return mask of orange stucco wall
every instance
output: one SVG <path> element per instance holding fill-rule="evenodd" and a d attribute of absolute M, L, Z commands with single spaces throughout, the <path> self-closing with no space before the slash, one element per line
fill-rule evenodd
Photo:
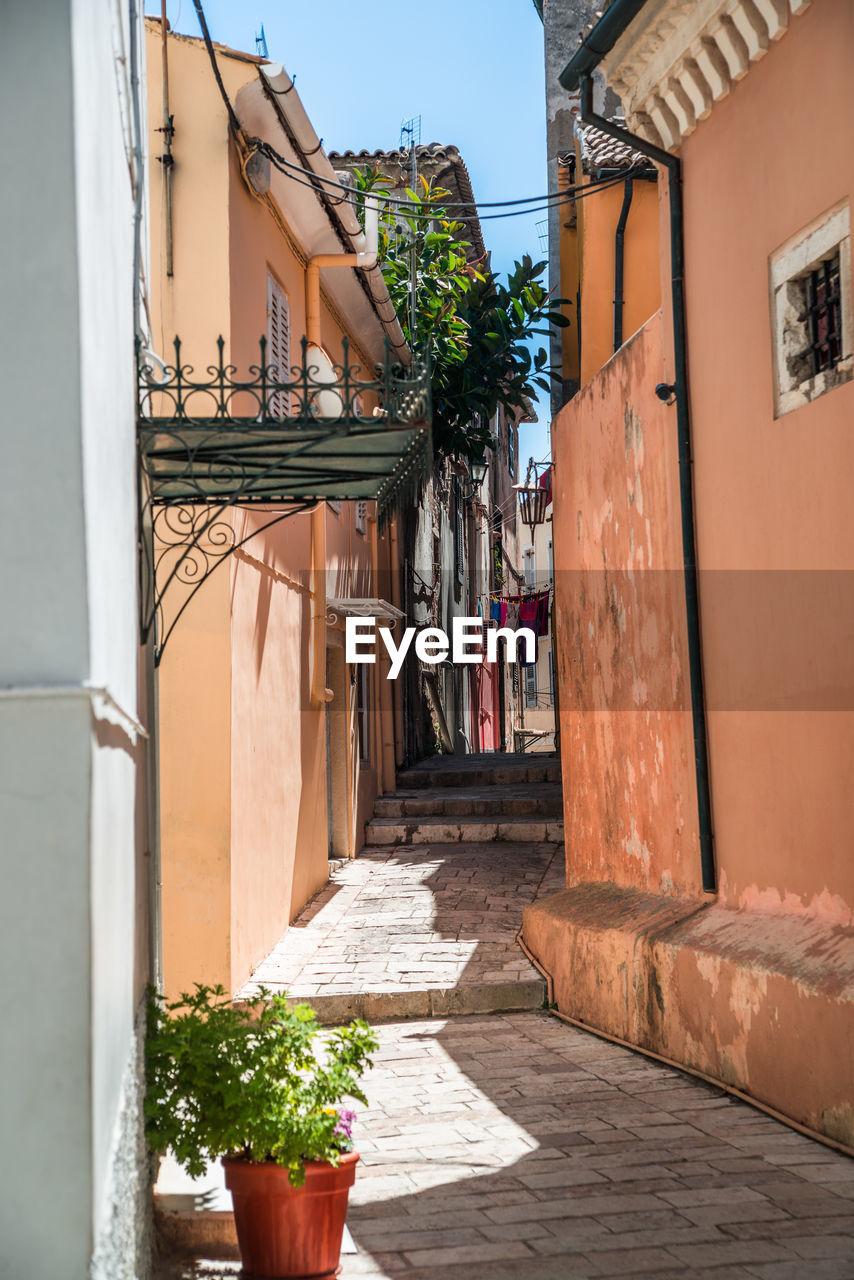
<path fill-rule="evenodd" d="M 296 516 L 253 537 L 215 571 L 188 607 L 166 650 L 160 670 L 160 738 L 164 972 L 168 992 L 189 988 L 194 981 L 217 982 L 236 991 L 328 875 L 327 712 L 310 704 L 310 516 Z M 217 335 L 225 337 L 225 359 L 243 371 L 258 360 L 258 339 L 267 332 L 267 273 L 271 272 L 289 296 L 291 360 L 298 363 L 305 324 L 305 252 L 248 193 L 227 136 L 226 116 L 200 42 L 169 37 L 170 104 L 176 120 L 173 202 L 174 277 L 163 274 L 164 221 L 160 185 L 152 183 L 152 317 L 156 348 L 165 353 L 175 331 L 181 334 L 184 358 L 200 371 L 213 361 Z M 347 775 L 337 793 L 353 792 L 343 852 L 357 853 L 379 787 L 393 775 L 394 740 L 392 701 L 374 678 L 370 761 L 347 760 L 354 741 L 349 685 L 339 689 L 329 717 L 333 763 Z M 388 575 L 390 538 L 378 539 L 373 518 L 364 536 L 354 528 L 354 503 L 326 509 L 327 597 L 382 595 L 375 587 L 380 568 Z M 160 124 L 160 25 L 149 25 L 149 128 Z M 220 56 L 219 66 L 232 101 L 257 72 L 253 62 Z M 345 328 L 322 294 L 322 345 L 338 359 Z M 271 508 L 226 513 L 238 541 L 270 519 Z M 351 331 L 353 358 L 371 364 Z M 159 135 L 152 132 L 151 153 L 160 151 Z"/>
<path fill-rule="evenodd" d="M 676 438 L 673 410 L 656 399 L 653 392 L 663 364 L 661 316 L 657 314 L 558 415 L 553 424 L 555 589 L 557 649 L 566 822 L 568 883 L 601 878 L 648 891 L 694 892 L 700 884 L 681 556 Z"/>
<path fill-rule="evenodd" d="M 581 337 L 580 378 L 582 387 L 613 355 L 615 259 L 615 235 L 623 199 L 623 184 L 590 194 L 578 201 L 579 266 L 581 305 Z M 635 180 L 624 240 L 623 337 L 625 341 L 657 311 L 661 304 L 658 258 L 659 229 L 657 185 L 653 182 Z"/>

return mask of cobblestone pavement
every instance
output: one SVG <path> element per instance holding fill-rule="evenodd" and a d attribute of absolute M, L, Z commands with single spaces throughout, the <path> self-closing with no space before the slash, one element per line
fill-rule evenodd
<path fill-rule="evenodd" d="M 564 857 L 562 845 L 497 842 L 423 845 L 363 850 L 358 859 L 339 867 L 238 994 L 245 997 L 263 987 L 286 990 L 293 999 L 308 999 L 328 1022 L 358 1014 L 371 1018 L 485 1011 L 497 1008 L 534 1009 L 543 1003 L 545 983 L 515 943 L 524 906 L 539 894 L 551 894 L 564 888 Z"/>
<path fill-rule="evenodd" d="M 363 1157 L 347 1221 L 360 1253 L 344 1258 L 344 1275 L 440 1280 L 557 1280 L 566 1277 L 648 1276 L 656 1280 L 697 1275 L 716 1280 L 750 1276 L 762 1280 L 825 1280 L 854 1277 L 854 1163 L 712 1087 L 538 1013 L 386 1025 L 379 1027 L 381 1049 L 368 1085 L 371 1108 L 357 1122 L 358 1145 Z"/>
<path fill-rule="evenodd" d="M 367 1085 L 370 1107 L 360 1109 L 355 1131 L 362 1158 L 347 1221 L 358 1252 L 342 1256 L 343 1280 L 364 1277 L 415 1280 L 570 1280 L 577 1277 L 643 1277 L 654 1280 L 700 1276 L 704 1280 L 850 1280 L 854 1275 L 854 1163 L 712 1087 L 570 1027 L 541 1012 L 383 1024 L 378 1029 L 381 1047 Z M 237 1274 L 237 1264 L 200 1263 L 170 1275 L 216 1278 Z"/>

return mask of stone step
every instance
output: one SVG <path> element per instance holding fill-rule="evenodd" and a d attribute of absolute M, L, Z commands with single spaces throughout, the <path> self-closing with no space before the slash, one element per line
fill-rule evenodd
<path fill-rule="evenodd" d="M 546 982 L 531 968 L 531 978 L 521 978 L 516 981 L 471 983 L 444 989 L 433 986 L 369 992 L 344 992 L 337 994 L 302 996 L 295 994 L 291 1003 L 307 1003 L 313 1008 L 320 1023 L 327 1026 L 337 1026 L 362 1017 L 370 1022 L 411 1018 L 441 1018 L 477 1014 L 518 1012 L 542 1009 L 547 995 Z"/>
<path fill-rule="evenodd" d="M 565 836 L 561 818 L 538 815 L 498 816 L 494 815 L 470 815 L 462 820 L 441 814 L 421 817 L 374 817 L 366 828 L 366 844 L 379 846 L 469 843 L 511 842 L 518 844 L 539 843 L 560 844 Z"/>
<path fill-rule="evenodd" d="M 559 761 L 549 758 L 537 763 L 535 757 L 521 757 L 526 763 L 519 765 L 485 765 L 463 769 L 451 766 L 444 767 L 434 766 L 428 769 L 420 766 L 398 772 L 397 785 L 400 790 L 420 790 L 430 788 L 472 788 L 516 786 L 524 784 L 561 784 L 561 774 Z"/>
<path fill-rule="evenodd" d="M 562 814 L 562 791 L 559 785 L 552 783 L 542 783 L 517 786 L 474 788 L 463 791 L 456 787 L 402 790 L 378 798 L 375 803 L 375 817 L 412 817 L 447 816 L 467 818 L 473 816 L 496 815 L 508 818 L 521 815 L 561 818 Z"/>

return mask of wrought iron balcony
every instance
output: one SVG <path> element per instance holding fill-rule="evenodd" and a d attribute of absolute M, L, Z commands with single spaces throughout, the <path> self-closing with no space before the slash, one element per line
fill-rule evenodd
<path fill-rule="evenodd" d="M 174 338 L 174 364 L 166 365 L 138 347 L 138 423 L 140 525 L 142 530 L 141 630 L 144 641 L 155 627 L 154 662 L 159 663 L 167 641 L 188 604 L 210 574 L 245 541 L 291 515 L 309 510 L 319 500 L 377 500 L 380 523 L 413 493 L 431 461 L 429 369 L 416 360 L 408 370 L 392 362 L 387 342 L 384 361 L 369 375 L 351 361 L 346 338 L 340 365 L 331 363 L 322 351 L 302 340 L 300 364 L 284 370 L 268 362 L 266 340 L 261 337 L 259 363 L 249 367 L 247 379 L 238 378 L 236 366 L 225 363 L 223 338 L 217 340 L 217 360 L 200 375 L 182 360 L 180 339 Z M 263 522 L 253 521 L 248 532 L 242 533 L 233 509 L 263 506 Z"/>
<path fill-rule="evenodd" d="M 283 371 L 268 362 L 266 340 L 261 337 L 259 364 L 250 366 L 248 379 L 238 378 L 236 366 L 224 362 L 224 339 L 218 338 L 218 359 L 200 376 L 182 360 L 180 338 L 174 338 L 174 364 L 159 366 L 144 352 L 138 353 L 139 383 L 138 431 L 142 470 L 148 476 L 150 502 L 171 504 L 222 503 L 272 503 L 326 499 L 377 499 L 382 517 L 417 479 L 430 459 L 430 398 L 428 369 L 417 361 L 408 370 L 392 362 L 387 342 L 385 360 L 367 376 L 351 361 L 346 337 L 341 364 L 331 364 L 319 349 L 302 340 L 300 364 Z"/>

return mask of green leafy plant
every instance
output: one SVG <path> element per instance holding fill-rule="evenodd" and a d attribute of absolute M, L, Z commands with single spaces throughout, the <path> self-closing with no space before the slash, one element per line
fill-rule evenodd
<path fill-rule="evenodd" d="M 200 1176 L 208 1162 L 224 1155 L 256 1161 L 274 1161 L 288 1168 L 291 1184 L 298 1187 L 305 1180 L 305 1160 L 321 1160 L 336 1165 L 342 1153 L 352 1149 L 352 1113 L 337 1106 L 344 1097 L 367 1102 L 358 1084 L 378 1043 L 372 1029 L 362 1019 L 323 1034 L 309 1005 L 288 1006 L 286 995 L 264 992 L 235 1008 L 222 987 L 195 986 L 195 992 L 170 1003 L 152 989 L 148 992 L 145 1119 L 148 1141 L 155 1153 L 171 1149 L 178 1161 L 192 1176 Z"/>
<path fill-rule="evenodd" d="M 565 300 L 551 297 L 541 281 L 547 265 L 524 255 L 504 282 L 482 262 L 472 260 L 463 222 L 455 221 L 444 206 L 450 192 L 422 181 L 422 192 L 406 190 L 407 207 L 381 205 L 389 193 L 386 181 L 376 168 L 356 171 L 355 180 L 360 201 L 369 193 L 380 201 L 380 267 L 408 343 L 430 357 L 434 440 L 438 453 L 473 458 L 494 445 L 488 422 L 499 405 L 522 410 L 539 389 L 549 391 L 552 374 L 544 346 L 532 354 L 529 344 L 535 335 L 549 337 L 552 328 L 569 324 L 562 310 Z M 413 248 L 416 264 L 414 326 L 411 308 L 411 269 Z"/>

